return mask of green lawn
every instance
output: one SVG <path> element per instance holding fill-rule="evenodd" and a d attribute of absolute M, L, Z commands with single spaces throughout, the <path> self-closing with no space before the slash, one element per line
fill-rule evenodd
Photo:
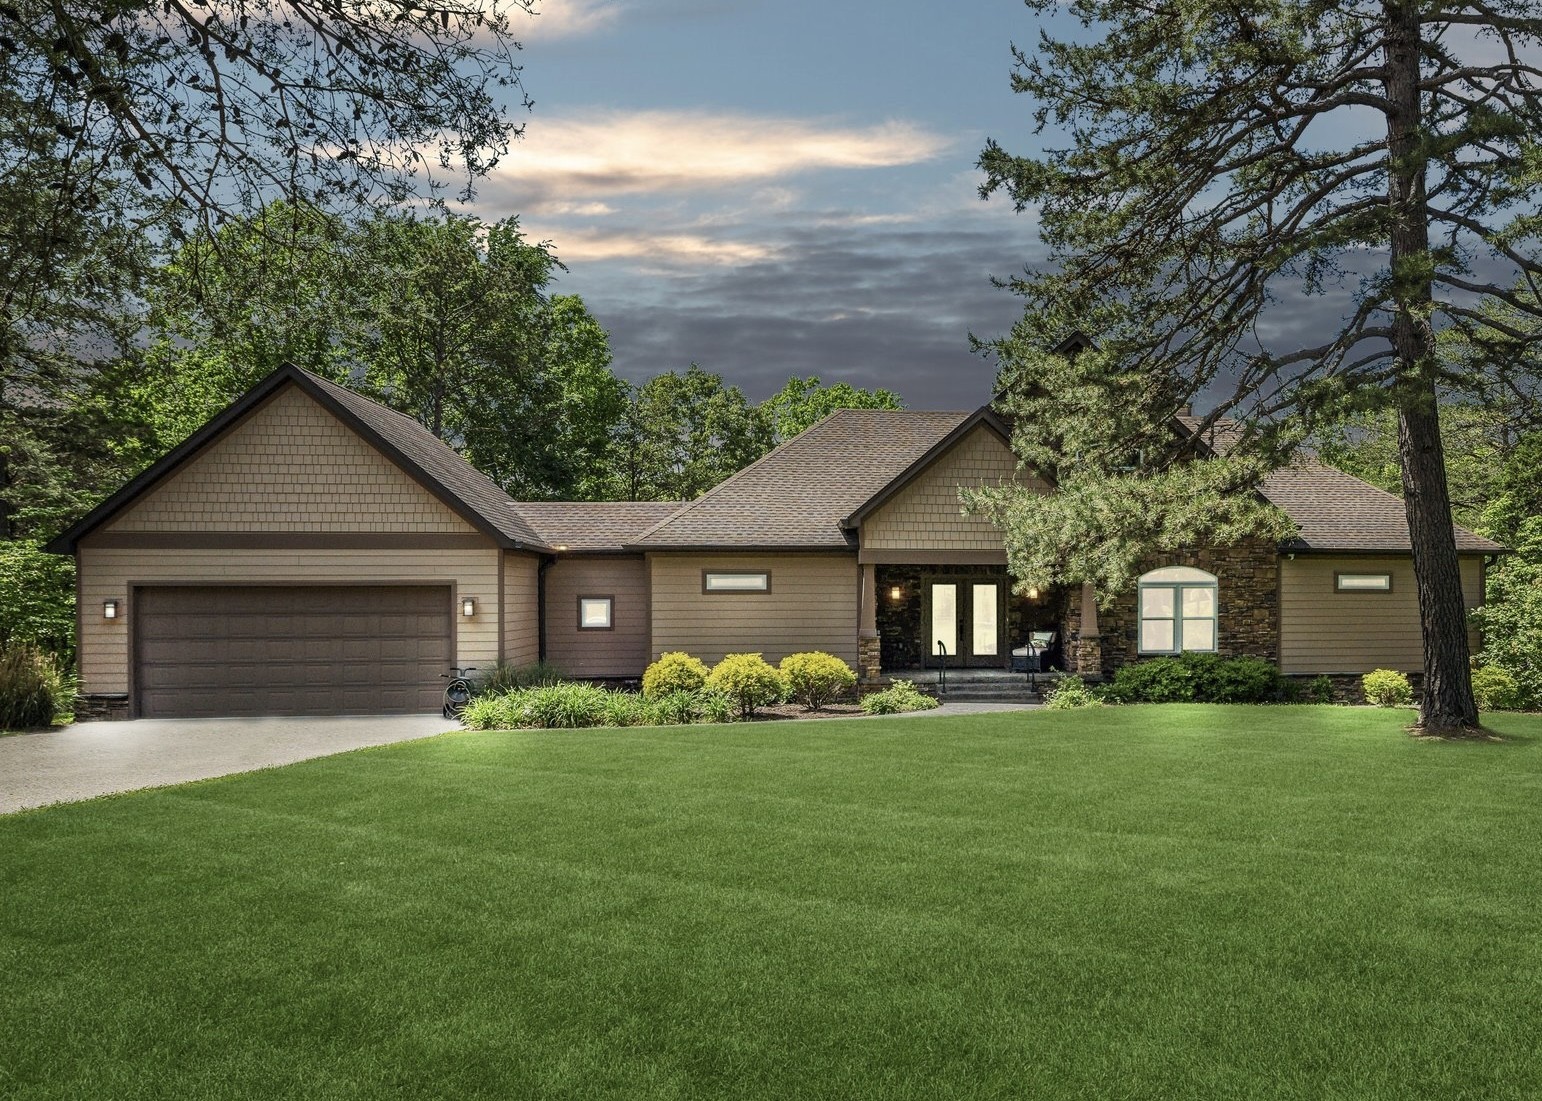
<path fill-rule="evenodd" d="M 0 818 L 0 1098 L 750 1098 L 1534 1098 L 1542 1094 L 1542 717 L 1495 717 L 1503 744 L 1431 744 L 1402 733 L 1409 715 L 1356 709 L 1176 707 L 639 731 L 451 735 L 222 780 Z"/>

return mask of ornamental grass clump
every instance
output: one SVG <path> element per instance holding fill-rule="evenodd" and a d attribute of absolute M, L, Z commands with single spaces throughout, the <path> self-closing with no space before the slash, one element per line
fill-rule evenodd
<path fill-rule="evenodd" d="M 817 651 L 789 655 L 780 662 L 779 670 L 791 696 L 803 703 L 807 711 L 817 711 L 846 691 L 854 687 L 857 679 L 855 673 L 847 663 L 831 654 Z"/>
<path fill-rule="evenodd" d="M 884 715 L 934 709 L 939 706 L 938 701 L 920 691 L 913 682 L 901 679 L 893 681 L 890 687 L 883 691 L 869 694 L 862 699 L 861 706 L 864 712 L 871 715 Z"/>
<path fill-rule="evenodd" d="M 738 710 L 740 717 L 746 719 L 753 717 L 759 707 L 778 702 L 786 696 L 786 686 L 780 673 L 758 653 L 728 654 L 710 671 L 706 686 L 725 695 Z"/>
<path fill-rule="evenodd" d="M 1389 708 L 1404 707 L 1412 703 L 1412 691 L 1408 678 L 1402 673 L 1386 669 L 1378 669 L 1364 675 L 1362 679 L 1362 689 L 1367 702 L 1376 706 Z"/>
<path fill-rule="evenodd" d="M 23 730 L 48 727 L 56 716 L 66 711 L 70 702 L 70 685 L 49 656 L 29 645 L 19 643 L 0 653 L 0 730 Z"/>

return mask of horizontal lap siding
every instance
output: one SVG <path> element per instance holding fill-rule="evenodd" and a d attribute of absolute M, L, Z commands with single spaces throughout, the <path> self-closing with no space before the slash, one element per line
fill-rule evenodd
<path fill-rule="evenodd" d="M 498 571 L 501 552 L 490 544 L 484 549 L 372 550 L 248 550 L 91 548 L 87 539 L 78 552 L 81 575 L 81 691 L 97 695 L 129 691 L 129 643 L 135 611 L 131 602 L 123 616 L 110 622 L 101 616 L 103 600 L 128 598 L 129 586 L 189 583 L 244 585 L 283 582 L 299 585 L 453 583 L 458 597 L 473 596 L 477 602 L 477 614 L 470 619 L 454 614 L 458 664 L 491 667 L 498 657 Z"/>
<path fill-rule="evenodd" d="M 868 551 L 936 549 L 973 552 L 1004 551 L 1001 531 L 984 517 L 963 515 L 959 489 L 1001 486 L 1018 478 L 1016 459 L 1008 446 L 990 429 L 982 425 L 974 430 L 862 523 L 862 547 Z M 1042 488 L 1043 482 L 1029 475 L 1025 484 Z"/>
<path fill-rule="evenodd" d="M 1296 674 L 1363 673 L 1379 667 L 1417 673 L 1422 670 L 1422 642 L 1412 558 L 1323 557 L 1302 555 L 1280 561 L 1280 664 L 1283 671 Z M 1342 593 L 1335 591 L 1335 573 L 1391 573 L 1391 593 Z M 1461 561 L 1464 600 L 1470 609 L 1482 601 L 1481 560 L 1469 557 Z"/>
<path fill-rule="evenodd" d="M 566 674 L 587 677 L 637 677 L 649 662 L 650 628 L 649 624 L 647 562 L 641 557 L 562 558 L 545 572 L 547 658 Z M 613 630 L 578 630 L 578 601 L 580 596 L 613 596 Z"/>
<path fill-rule="evenodd" d="M 509 553 L 504 555 L 504 661 L 515 666 L 529 665 L 540 659 L 539 558 L 529 554 Z"/>
<path fill-rule="evenodd" d="M 149 492 L 102 530 L 110 532 L 227 532 L 231 531 L 464 533 L 476 530 L 415 480 L 302 391 L 289 386 Z"/>
<path fill-rule="evenodd" d="M 830 652 L 855 666 L 857 658 L 857 623 L 860 582 L 856 554 L 767 554 L 653 555 L 649 558 L 653 623 L 651 656 L 682 649 L 710 663 L 731 652 L 761 652 L 773 663 L 790 653 L 814 650 Z M 772 591 L 766 594 L 702 593 L 702 570 L 770 572 Z"/>

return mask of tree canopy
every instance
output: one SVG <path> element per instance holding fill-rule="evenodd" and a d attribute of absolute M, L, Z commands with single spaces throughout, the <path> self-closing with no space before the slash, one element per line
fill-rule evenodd
<path fill-rule="evenodd" d="M 1011 284 L 1026 300 L 1023 320 L 993 347 L 1021 448 L 1068 486 L 1080 483 L 1110 538 L 1137 524 L 1127 507 L 1154 503 L 1125 485 L 1148 476 L 1189 479 L 1227 525 L 1239 520 L 1248 487 L 1292 455 L 1312 427 L 1353 409 L 1390 408 L 1399 422 L 1399 471 L 1411 532 L 1425 644 L 1422 724 L 1435 731 L 1475 726 L 1463 608 L 1439 428 L 1438 400 L 1448 393 L 1489 388 L 1496 349 L 1519 374 L 1534 366 L 1539 311 L 1536 194 L 1542 125 L 1542 73 L 1527 60 L 1542 43 L 1542 21 L 1526 3 L 1319 2 L 1082 0 L 1072 8 L 1088 33 L 1015 52 L 1014 89 L 1034 99 L 1034 122 L 1050 147 L 1034 156 L 1013 155 L 993 140 L 982 153 L 983 193 L 1005 192 L 1019 209 L 1036 208 L 1050 260 Z M 1227 456 L 1203 459 L 1172 417 L 1201 393 L 1215 402 L 1206 420 L 1233 417 L 1241 426 Z M 1051 537 L 1045 509 L 1000 498 L 1015 563 L 1042 560 Z M 1278 331 L 1276 306 L 1286 299 L 1335 302 L 1342 319 L 1294 339 Z M 1096 351 L 1068 358 L 1047 345 L 1046 334 L 1091 333 Z M 1026 0 L 1036 13 L 1058 6 L 1051 0 Z M 1273 522 L 1260 510 L 1251 518 L 1262 532 Z M 1182 535 L 1214 535 L 1201 523 Z"/>
<path fill-rule="evenodd" d="M 843 381 L 826 385 L 817 375 L 804 378 L 794 376 L 775 394 L 762 403 L 762 408 L 769 417 L 777 440 L 784 441 L 804 431 L 837 410 L 844 409 L 903 409 L 905 404 L 896 392 L 881 388 L 862 389 Z"/>

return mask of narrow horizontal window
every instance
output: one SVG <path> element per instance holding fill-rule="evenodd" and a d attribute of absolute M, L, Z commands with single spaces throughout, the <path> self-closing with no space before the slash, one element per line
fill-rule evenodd
<path fill-rule="evenodd" d="M 764 593 L 770 591 L 770 575 L 766 572 L 733 572 L 703 571 L 703 591 L 707 593 Z"/>
<path fill-rule="evenodd" d="M 1335 578 L 1336 590 L 1342 592 L 1391 592 L 1391 575 L 1387 573 L 1336 573 Z"/>
<path fill-rule="evenodd" d="M 613 596 L 580 596 L 579 601 L 579 621 L 578 625 L 580 630 L 607 630 L 613 628 Z"/>

